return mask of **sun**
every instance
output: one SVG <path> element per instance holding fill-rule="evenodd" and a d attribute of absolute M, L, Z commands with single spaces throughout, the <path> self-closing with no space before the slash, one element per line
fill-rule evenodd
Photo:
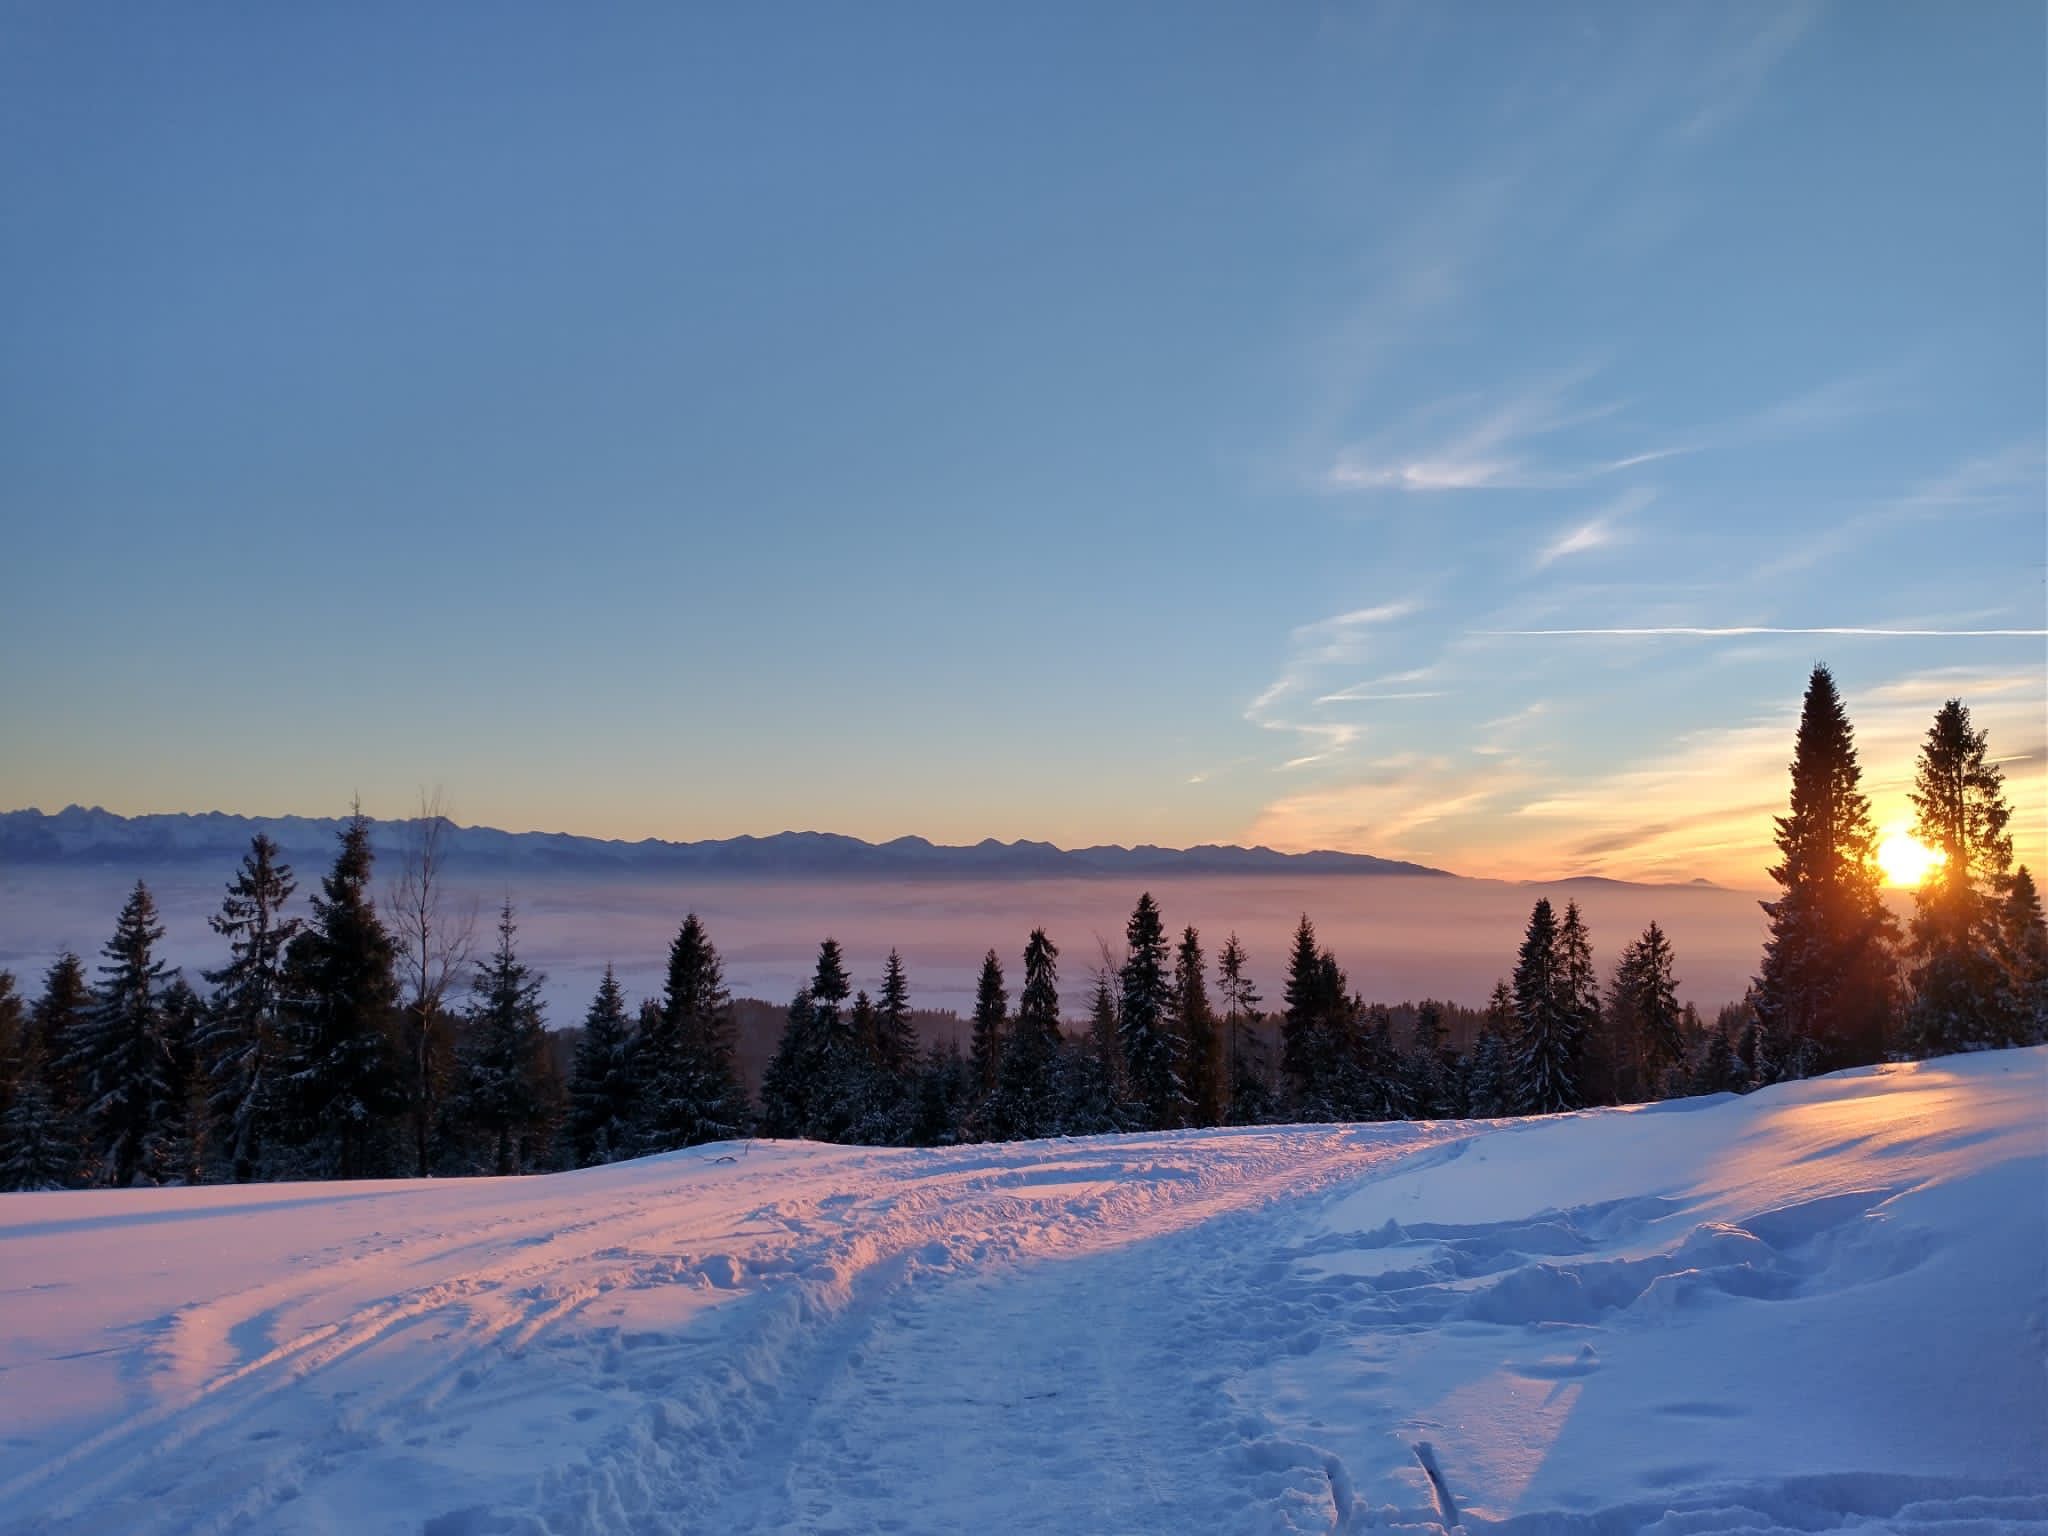
<path fill-rule="evenodd" d="M 1877 861 L 1888 883 L 1900 887 L 1916 887 L 1924 881 L 1930 872 L 1945 861 L 1945 853 L 1924 845 L 1903 828 L 1894 828 L 1883 839 L 1876 852 Z"/>

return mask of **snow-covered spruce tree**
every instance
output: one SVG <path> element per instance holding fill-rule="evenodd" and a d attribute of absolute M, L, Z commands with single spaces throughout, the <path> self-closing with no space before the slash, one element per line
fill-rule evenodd
<path fill-rule="evenodd" d="M 257 833 L 209 926 L 229 943 L 229 961 L 223 968 L 202 973 L 215 992 L 197 1046 L 209 1083 L 208 1100 L 214 1144 L 231 1178 L 241 1183 L 261 1176 L 264 1143 L 275 1120 L 286 950 L 303 924 L 283 911 L 296 889 L 291 869 L 279 859 L 277 845 L 265 834 Z"/>
<path fill-rule="evenodd" d="M 2048 931 L 2039 894 L 2029 869 L 2023 865 L 2015 869 L 1999 913 L 1999 951 L 2005 993 L 2000 1012 L 2008 1021 L 2009 1043 L 2027 1045 L 2048 1043 Z"/>
<path fill-rule="evenodd" d="M 1506 979 L 1499 979 L 1492 992 L 1465 1073 L 1466 1114 L 1479 1118 L 1494 1118 L 1512 1113 L 1514 1092 L 1511 1050 L 1517 1031 L 1514 996 Z"/>
<path fill-rule="evenodd" d="M 1346 1087 L 1343 1118 L 1376 1121 L 1410 1118 L 1412 1109 L 1406 1063 L 1394 1035 L 1392 1011 L 1381 1003 L 1360 1008 L 1355 998 L 1351 1009 L 1359 1024 L 1346 1035 Z"/>
<path fill-rule="evenodd" d="M 1917 889 L 1910 938 L 1911 990 L 1906 1033 L 1909 1049 L 1926 1057 L 1969 1047 L 2013 1043 L 2022 1032 L 2013 1016 L 2001 958 L 2004 902 L 2011 880 L 2012 841 L 2000 767 L 1988 757 L 1988 732 L 1973 729 L 1969 711 L 1958 699 L 1946 701 L 1923 740 L 1910 800 L 1916 813 L 1915 836 L 1944 857 Z"/>
<path fill-rule="evenodd" d="M 1828 668 L 1815 666 L 1806 691 L 1795 742 L 1789 812 L 1775 821 L 1779 862 L 1768 871 L 1782 894 L 1764 905 L 1770 923 L 1761 968 L 1754 987 L 1761 1082 L 1810 1060 L 1816 1071 L 1869 1063 L 1882 1056 L 1894 1015 L 1896 923 L 1884 903 L 1874 854 L 1876 838 L 1867 797 L 1862 793 L 1853 730 Z"/>
<path fill-rule="evenodd" d="M 993 1128 L 996 1135 L 1009 1139 L 1051 1136 L 1063 1130 L 1060 1097 L 1061 1037 L 1057 983 L 1058 949 L 1041 926 L 1031 932 L 1023 956 L 1023 981 L 1019 995 L 1017 1013 L 1000 1056 Z"/>
<path fill-rule="evenodd" d="M 688 913 L 671 946 L 661 1009 L 655 1026 L 642 1034 L 638 1049 L 638 1072 L 641 1092 L 639 1150 L 659 1152 L 745 1135 L 750 1114 L 733 1055 L 730 995 L 723 981 L 722 961 L 700 918 Z"/>
<path fill-rule="evenodd" d="M 541 1164 L 558 1106 L 552 1102 L 546 1031 L 540 992 L 544 978 L 519 959 L 516 948 L 517 923 L 509 901 L 501 908 L 495 949 L 478 966 L 459 1044 L 454 1109 L 459 1123 L 475 1142 L 477 1163 L 500 1177 L 534 1170 Z"/>
<path fill-rule="evenodd" d="M 1547 897 L 1535 902 L 1518 957 L 1513 979 L 1516 1025 L 1511 1054 L 1511 1110 L 1521 1114 L 1555 1113 L 1581 1107 L 1580 1078 L 1583 1017 L 1571 987 L 1558 921 Z"/>
<path fill-rule="evenodd" d="M 1172 988 L 1173 1027 L 1183 1061 L 1189 1124 L 1206 1127 L 1221 1124 L 1224 1087 L 1224 1070 L 1216 1021 L 1207 993 L 1204 955 L 1196 928 L 1187 926 L 1176 949 Z"/>
<path fill-rule="evenodd" d="M 393 1122 L 404 1106 L 396 1045 L 397 988 L 393 971 L 394 947 L 369 894 L 373 863 L 368 820 L 357 809 L 342 829 L 336 860 L 311 902 L 312 920 L 292 941 L 286 954 L 286 1106 L 301 1170 L 309 1175 L 348 1178 L 375 1176 L 394 1167 Z"/>
<path fill-rule="evenodd" d="M 1118 1019 L 1120 1049 L 1131 1103 L 1146 1129 L 1169 1129 L 1185 1123 L 1187 1103 L 1177 1045 L 1171 1026 L 1171 987 L 1166 936 L 1158 907 L 1148 891 L 1142 894 L 1126 926 L 1127 954 L 1119 976 Z"/>
<path fill-rule="evenodd" d="M 986 951 L 978 979 L 969 1055 L 973 1090 L 979 1107 L 975 1117 L 985 1119 L 997 1087 L 1008 1016 L 1008 998 L 1000 959 L 994 949 Z"/>
<path fill-rule="evenodd" d="M 164 935 L 153 897 L 144 883 L 138 881 L 122 910 L 114 932 L 103 949 L 102 979 L 93 1009 L 73 1039 L 66 1065 L 78 1075 L 91 1154 L 103 1181 L 119 1188 L 132 1185 L 149 1170 L 150 1154 L 178 1114 L 177 1083 L 166 1034 L 162 995 L 168 985 L 166 967 L 154 952 Z"/>
<path fill-rule="evenodd" d="M 639 1096 L 634 1029 L 613 967 L 608 964 L 585 1016 L 581 1035 L 576 1044 L 568 1093 L 567 1129 L 572 1160 L 577 1167 L 597 1166 L 631 1156 L 637 1148 Z"/>
<path fill-rule="evenodd" d="M 1615 966 L 1608 999 L 1609 1039 L 1621 1060 L 1614 1078 L 1623 1091 L 1623 1103 L 1649 1097 L 1670 1097 L 1682 1093 L 1687 1064 L 1687 1044 L 1682 1028 L 1683 1013 L 1677 998 L 1673 950 L 1661 927 L 1653 920 L 1640 937 L 1625 947 Z"/>
<path fill-rule="evenodd" d="M 1255 1034 L 1262 999 L 1246 970 L 1247 954 L 1233 931 L 1219 954 L 1217 964 L 1219 997 L 1222 1008 L 1227 1070 L 1225 1082 L 1225 1119 L 1232 1126 L 1266 1123 L 1273 1117 L 1276 1107 L 1264 1042 Z"/>

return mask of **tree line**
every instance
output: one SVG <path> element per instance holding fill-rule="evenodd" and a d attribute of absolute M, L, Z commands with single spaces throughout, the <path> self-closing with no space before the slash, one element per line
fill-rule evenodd
<path fill-rule="evenodd" d="M 1942 706 L 1922 745 L 1912 795 L 1917 836 L 1941 855 L 1903 931 L 1885 904 L 1851 726 L 1830 673 L 1814 669 L 1798 727 L 1762 965 L 1747 995 L 1709 1021 L 1679 998 L 1673 945 L 1655 921 L 1622 948 L 1603 981 L 1582 912 L 1535 901 L 1511 970 L 1477 1016 L 1435 1000 L 1394 1008 L 1364 1001 L 1304 914 L 1290 942 L 1279 1006 L 1268 1012 L 1234 932 L 1211 960 L 1195 927 L 1173 934 L 1149 892 L 1132 908 L 1120 953 L 1105 948 L 1088 972 L 1086 1025 L 1064 1025 L 1059 948 L 1042 927 L 1029 933 L 1015 972 L 991 949 L 979 974 L 968 1048 L 919 1041 L 905 962 L 891 950 L 875 995 L 853 987 L 842 948 L 829 937 L 793 1000 L 755 1105 L 735 1068 L 731 998 L 712 936 L 693 913 L 671 943 L 663 991 L 632 1008 L 610 967 L 586 1010 L 566 1072 L 550 1046 L 537 974 L 519 957 L 516 912 L 506 903 L 488 948 L 472 954 L 473 921 L 444 899 L 439 809 L 418 821 L 383 911 L 373 897 L 370 822 L 354 814 L 305 917 L 286 915 L 297 881 L 267 836 L 256 835 L 210 924 L 227 948 L 204 996 L 156 955 L 164 933 L 147 885 L 137 882 L 91 979 L 78 955 L 57 958 L 32 1004 L 0 970 L 0 1189 L 524 1172 L 595 1164 L 753 1134 L 892 1146 L 1260 1123 L 1535 1114 L 1756 1086 L 1887 1058 L 2048 1041 L 2048 929 L 2030 872 L 2014 865 L 2002 774 L 1960 700 Z M 1475 1023 L 1463 1049 L 1451 1045 L 1453 1019 Z"/>

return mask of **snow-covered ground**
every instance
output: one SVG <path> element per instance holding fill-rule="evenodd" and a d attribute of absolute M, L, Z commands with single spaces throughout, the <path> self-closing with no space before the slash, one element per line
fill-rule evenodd
<path fill-rule="evenodd" d="M 546 1179 L 0 1196 L 0 1529 L 11 1531 L 576 1532 L 1328 1532 L 1394 1527 L 1534 1531 L 2048 1531 L 2048 1050 L 1861 1071 L 1750 1096 L 1525 1122 L 1264 1129 L 904 1152 L 754 1142 Z"/>

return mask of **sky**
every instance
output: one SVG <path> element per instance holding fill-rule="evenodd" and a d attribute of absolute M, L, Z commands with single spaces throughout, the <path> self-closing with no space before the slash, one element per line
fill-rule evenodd
<path fill-rule="evenodd" d="M 1880 823 L 1902 824 L 1915 744 L 1945 697 L 1966 701 L 2009 777 L 2022 859 L 2048 863 L 2047 127 L 2039 4 L 663 7 L 23 4 L 0 16 L 0 806 L 403 813 L 438 786 L 461 821 L 637 839 L 817 828 L 862 836 L 1349 848 L 1503 877 L 1587 873 L 1760 885 L 1803 686 L 1825 659 L 1846 696 Z"/>

